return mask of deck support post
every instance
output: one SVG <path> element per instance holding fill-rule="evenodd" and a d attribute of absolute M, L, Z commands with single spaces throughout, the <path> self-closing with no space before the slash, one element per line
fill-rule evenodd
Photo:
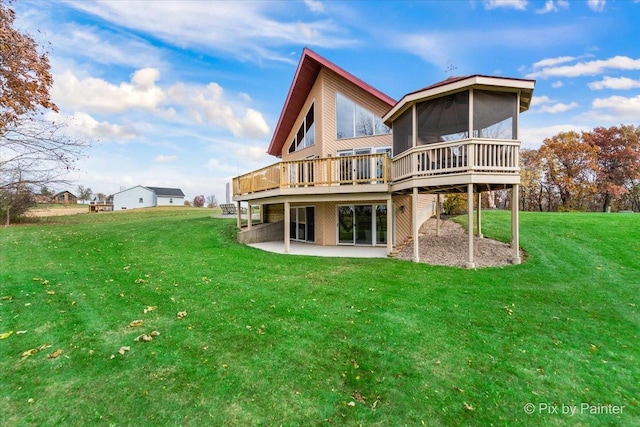
<path fill-rule="evenodd" d="M 239 229 L 241 229 L 241 203 L 239 200 L 237 203 L 236 209 L 237 227 Z"/>
<path fill-rule="evenodd" d="M 247 229 L 250 230 L 252 229 L 252 206 L 249 202 L 247 209 Z"/>
<path fill-rule="evenodd" d="M 477 211 L 476 213 L 477 217 L 476 221 L 477 223 L 477 235 L 479 238 L 483 238 L 482 230 L 481 225 L 481 192 L 477 192 Z"/>
<path fill-rule="evenodd" d="M 474 241 L 474 235 L 473 230 L 474 226 L 473 221 L 473 184 L 469 183 L 467 187 L 468 214 L 468 260 L 466 264 L 466 268 L 475 268 L 474 257 L 473 245 Z"/>
<path fill-rule="evenodd" d="M 440 233 L 440 223 L 441 203 L 441 194 L 437 194 L 436 197 L 436 237 L 438 237 Z"/>
<path fill-rule="evenodd" d="M 290 202 L 286 201 L 284 203 L 284 252 L 288 254 L 290 251 Z"/>
<path fill-rule="evenodd" d="M 386 202 L 387 212 L 387 237 L 386 235 L 387 241 L 387 256 L 391 255 L 393 248 L 393 208 L 392 199 L 390 195 Z"/>
<path fill-rule="evenodd" d="M 418 210 L 418 188 L 414 187 L 412 197 L 412 234 L 414 246 L 413 257 L 413 262 L 419 262 L 419 237 Z"/>
<path fill-rule="evenodd" d="M 511 191 L 511 205 L 512 210 L 511 214 L 512 226 L 512 238 L 511 247 L 513 251 L 512 263 L 517 265 L 521 263 L 521 259 L 519 249 L 519 184 L 513 184 Z"/>

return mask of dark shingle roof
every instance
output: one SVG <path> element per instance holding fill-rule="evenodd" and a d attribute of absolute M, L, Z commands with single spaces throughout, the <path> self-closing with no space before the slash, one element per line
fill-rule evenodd
<path fill-rule="evenodd" d="M 183 197 L 185 196 L 181 189 L 173 188 L 151 187 L 145 187 L 150 190 L 154 191 L 157 196 L 164 196 Z"/>

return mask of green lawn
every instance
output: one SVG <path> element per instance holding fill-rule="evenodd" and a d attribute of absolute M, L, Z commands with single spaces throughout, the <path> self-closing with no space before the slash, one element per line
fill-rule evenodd
<path fill-rule="evenodd" d="M 261 252 L 235 243 L 235 220 L 211 219 L 209 210 L 176 209 L 46 218 L 42 223 L 0 229 L 0 333 L 15 332 L 0 342 L 0 424 L 9 425 L 399 425 L 640 425 L 640 214 L 521 214 L 521 244 L 528 256 L 522 265 L 472 271 L 384 259 L 338 259 L 286 256 Z M 508 212 L 483 213 L 483 233 L 505 240 L 509 237 Z M 161 333 L 150 342 L 134 342 L 135 337 L 155 330 Z M 23 359 L 22 353 L 45 343 L 52 346 Z M 620 414 L 592 414 L 590 405 L 618 405 L 598 408 Z M 563 405 L 576 407 L 576 415 L 562 415 Z M 128 327 L 133 320 L 143 320 L 142 327 Z M 524 413 L 527 402 L 534 405 L 533 414 Z M 46 357 L 58 349 L 63 351 L 56 359 Z M 117 352 L 123 345 L 131 348 L 123 356 Z"/>

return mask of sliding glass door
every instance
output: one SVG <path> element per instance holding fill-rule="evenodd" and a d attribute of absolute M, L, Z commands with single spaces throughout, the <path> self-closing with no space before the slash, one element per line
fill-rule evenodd
<path fill-rule="evenodd" d="M 307 207 L 292 207 L 290 213 L 290 236 L 291 240 L 296 240 L 310 242 L 315 242 L 315 210 L 313 206 L 309 206 Z"/>
<path fill-rule="evenodd" d="M 386 244 L 387 240 L 387 210 L 386 205 L 379 205 L 342 205 L 337 207 L 337 224 L 338 244 L 365 245 L 379 245 Z"/>

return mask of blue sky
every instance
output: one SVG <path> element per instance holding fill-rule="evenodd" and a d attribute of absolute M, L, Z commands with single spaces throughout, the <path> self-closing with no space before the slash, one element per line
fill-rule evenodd
<path fill-rule="evenodd" d="M 566 130 L 589 130 L 599 126 L 640 123 L 640 0 L 539 1 L 513 0 L 429 1 L 170 1 L 19 1 L 13 4 L 19 28 L 32 34 L 41 44 L 48 43 L 55 82 L 51 93 L 61 112 L 49 117 L 70 122 L 69 131 L 94 141 L 72 176 L 72 191 L 80 183 L 106 195 L 134 185 L 181 187 L 190 201 L 198 194 L 215 195 L 220 203 L 225 201 L 225 184 L 234 176 L 278 161 L 265 153 L 292 80 L 303 47 L 310 48 L 393 98 L 448 78 L 447 66 L 454 66 L 453 75 L 484 74 L 537 80 L 531 109 L 521 116 L 521 139 L 524 147 L 538 147 L 544 139 Z"/>

